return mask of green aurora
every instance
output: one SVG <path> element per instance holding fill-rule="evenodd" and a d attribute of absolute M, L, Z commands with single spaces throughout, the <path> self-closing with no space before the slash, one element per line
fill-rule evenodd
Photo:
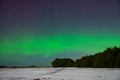
<path fill-rule="evenodd" d="M 114 35 L 112 34 L 100 34 L 96 33 L 92 34 L 65 34 L 61 34 L 55 33 L 57 34 L 43 36 L 41 35 L 33 35 L 31 36 L 27 35 L 15 36 L 8 38 L 3 38 L 0 42 L 0 53 L 5 54 L 3 55 L 12 54 L 16 54 L 31 55 L 40 54 L 44 56 L 44 57 L 48 57 L 52 56 L 56 54 L 60 54 L 66 52 L 81 52 L 89 54 L 95 54 L 95 53 L 103 51 L 106 48 L 116 46 L 120 46 L 120 39 L 119 35 L 115 34 Z"/>

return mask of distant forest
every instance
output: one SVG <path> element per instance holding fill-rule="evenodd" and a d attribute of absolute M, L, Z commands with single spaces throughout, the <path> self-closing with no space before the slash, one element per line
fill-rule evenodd
<path fill-rule="evenodd" d="M 69 58 L 57 58 L 53 61 L 51 63 L 53 67 L 86 67 L 101 68 L 120 68 L 120 48 L 116 47 L 112 47 L 114 48 L 108 48 L 102 52 L 96 53 L 95 55 L 91 55 L 83 56 L 82 58 L 78 59 L 75 60 L 75 61 Z"/>

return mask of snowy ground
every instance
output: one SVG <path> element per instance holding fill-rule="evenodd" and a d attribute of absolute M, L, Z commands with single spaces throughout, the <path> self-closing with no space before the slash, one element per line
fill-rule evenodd
<path fill-rule="evenodd" d="M 0 80 L 120 80 L 120 69 L 108 68 L 19 68 L 13 69 L 7 68 L 9 69 L 0 69 Z"/>

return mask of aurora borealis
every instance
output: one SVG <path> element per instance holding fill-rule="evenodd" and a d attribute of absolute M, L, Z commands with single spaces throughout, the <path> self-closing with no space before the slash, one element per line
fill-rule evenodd
<path fill-rule="evenodd" d="M 49 65 L 50 61 L 55 58 L 58 57 L 65 57 L 78 58 L 82 56 L 83 55 L 88 55 L 97 53 L 102 51 L 109 47 L 120 46 L 120 1 L 118 0 L 73 0 L 39 0 L 2 0 L 0 3 L 0 22 L 1 20 L 0 27 L 0 65 L 4 64 L 5 65 L 33 65 L 31 64 L 40 65 Z"/>
<path fill-rule="evenodd" d="M 61 35 L 57 34 L 53 34 L 55 35 L 50 36 L 52 35 L 42 37 L 36 36 L 27 36 L 17 37 L 15 40 L 14 38 L 10 39 L 6 39 L 2 41 L 1 42 L 2 47 L 0 52 L 3 53 L 11 54 L 20 53 L 28 55 L 37 54 L 41 54 L 45 56 L 51 56 L 58 53 L 63 53 L 63 52 L 68 50 L 69 51 L 74 51 L 81 52 L 79 51 L 84 52 L 90 54 L 102 51 L 106 48 L 108 47 L 106 46 L 114 46 L 114 45 L 118 46 L 120 45 L 119 41 L 120 41 L 119 35 L 109 35 L 111 36 L 107 35 L 106 36 L 98 35 L 94 35 L 86 34 L 88 35 L 83 34 L 85 35 L 75 34 L 59 34 Z M 86 46 L 90 46 L 90 48 L 88 47 Z"/>

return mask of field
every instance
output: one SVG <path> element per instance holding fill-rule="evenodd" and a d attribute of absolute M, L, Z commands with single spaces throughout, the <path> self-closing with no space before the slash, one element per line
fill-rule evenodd
<path fill-rule="evenodd" d="M 3 68 L 5 69 L 0 69 L 0 80 L 120 80 L 120 69 L 118 68 L 13 68 L 15 69 L 7 68 Z"/>

